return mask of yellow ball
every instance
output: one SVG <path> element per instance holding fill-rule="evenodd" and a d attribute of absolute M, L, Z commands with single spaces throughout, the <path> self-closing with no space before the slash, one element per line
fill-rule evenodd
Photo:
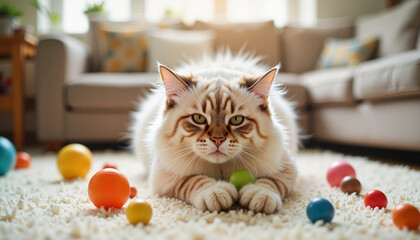
<path fill-rule="evenodd" d="M 149 223 L 149 222 L 152 217 L 152 208 L 149 203 L 143 201 L 137 200 L 133 200 L 135 201 L 130 202 L 126 209 L 126 214 L 128 221 L 132 224 L 136 224 L 140 222 L 141 222 L 145 225 Z"/>
<path fill-rule="evenodd" d="M 57 162 L 58 168 L 60 172 L 64 179 L 69 180 L 74 179 L 80 177 L 84 178 L 90 170 L 92 159 L 92 154 L 90 150 L 86 147 L 80 144 L 69 144 L 61 149 L 58 154 L 57 158 Z"/>

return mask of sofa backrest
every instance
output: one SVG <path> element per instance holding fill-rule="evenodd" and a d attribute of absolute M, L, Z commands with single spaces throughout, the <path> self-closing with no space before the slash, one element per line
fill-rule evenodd
<path fill-rule="evenodd" d="M 196 22 L 193 28 L 196 29 L 201 29 L 212 30 L 216 33 L 215 44 L 216 49 L 230 48 L 234 53 L 239 51 L 248 52 L 263 57 L 262 63 L 272 66 L 279 64 L 280 60 L 280 48 L 278 40 L 278 35 L 276 35 L 276 29 L 273 21 L 267 21 L 265 22 L 243 23 L 214 23 Z"/>
<path fill-rule="evenodd" d="M 396 6 L 396 7 L 372 14 L 364 15 L 356 19 L 356 37 L 363 39 L 375 37 L 379 39 L 379 47 L 377 57 L 383 57 L 395 54 L 414 49 L 416 48 L 418 35 L 420 24 L 420 0 L 413 0 L 409 1 L 406 1 Z"/>
<path fill-rule="evenodd" d="M 314 70 L 319 57 L 324 45 L 324 41 L 328 38 L 349 38 L 353 36 L 353 26 L 347 26 L 337 27 L 332 27 L 324 28 L 322 27 L 308 28 L 289 26 L 284 27 L 283 31 L 281 31 L 281 48 L 280 48 L 282 63 L 282 70 L 289 73 L 303 73 L 309 71 Z"/>

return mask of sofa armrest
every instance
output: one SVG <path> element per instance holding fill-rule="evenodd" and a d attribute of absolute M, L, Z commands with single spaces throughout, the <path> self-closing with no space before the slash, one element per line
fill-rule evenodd
<path fill-rule="evenodd" d="M 90 50 L 87 45 L 72 37 L 63 35 L 52 35 L 41 38 L 37 47 L 36 66 L 36 78 L 37 114 L 37 131 L 38 139 L 42 141 L 61 141 L 65 139 L 64 126 L 64 121 L 65 107 L 63 103 L 63 87 L 70 79 L 77 75 L 87 71 L 88 67 L 88 62 Z"/>
<path fill-rule="evenodd" d="M 405 96 L 420 95 L 420 50 L 416 49 L 366 62 L 358 66 L 355 71 L 353 90 L 355 98 L 361 100 L 376 100 L 393 98 Z"/>

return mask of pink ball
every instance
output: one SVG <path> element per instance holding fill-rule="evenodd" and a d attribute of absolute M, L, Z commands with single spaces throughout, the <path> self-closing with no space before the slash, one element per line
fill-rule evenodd
<path fill-rule="evenodd" d="M 327 180 L 332 187 L 339 187 L 341 182 L 343 178 L 347 176 L 356 177 L 356 174 L 354 168 L 348 163 L 344 161 L 336 161 L 332 163 L 327 172 Z"/>

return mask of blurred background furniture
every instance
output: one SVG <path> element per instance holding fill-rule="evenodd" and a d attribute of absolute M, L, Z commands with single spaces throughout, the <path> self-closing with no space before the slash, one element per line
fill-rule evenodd
<path fill-rule="evenodd" d="M 12 90 L 10 94 L 0 95 L 0 111 L 11 112 L 13 116 L 13 142 L 16 148 L 19 150 L 23 147 L 24 143 L 24 84 L 23 80 L 25 60 L 28 58 L 35 58 L 35 50 L 38 40 L 34 37 L 28 34 L 16 34 L 11 36 L 4 35 L 0 35 L 0 58 L 7 58 L 11 59 L 12 65 L 12 77 L 11 88 Z"/>
<path fill-rule="evenodd" d="M 174 64 L 174 58 L 183 59 L 177 51 L 188 50 L 188 46 L 198 46 L 189 53 L 192 58 L 201 55 L 200 50 L 208 50 L 209 43 L 215 49 L 226 46 L 237 52 L 246 42 L 245 50 L 267 57 L 262 61 L 271 67 L 281 61 L 283 67 L 275 82 L 284 84 L 289 99 L 295 101 L 303 136 L 312 139 L 354 145 L 420 151 L 420 56 L 419 32 L 420 26 L 420 1 L 407 1 L 389 10 L 358 17 L 354 23 L 307 28 L 292 26 L 277 29 L 272 22 L 233 24 L 222 24 L 197 22 L 193 27 L 173 26 L 168 29 L 153 28 L 136 32 L 147 35 L 149 42 L 147 55 L 149 68 L 153 63 L 149 60 L 162 53 L 158 51 L 161 45 L 174 50 L 158 58 L 161 63 L 169 62 Z M 88 34 L 94 34 L 88 44 L 66 35 L 49 35 L 42 38 L 37 48 L 36 70 L 37 98 L 37 137 L 48 146 L 59 146 L 65 142 L 113 142 L 124 141 L 130 126 L 130 112 L 135 110 L 136 104 L 149 93 L 153 83 L 158 81 L 158 74 L 152 71 L 138 72 L 104 72 L 104 65 L 100 66 L 100 61 L 106 59 L 111 61 L 106 54 L 115 49 L 101 50 L 106 41 L 100 42 L 96 38 L 101 27 L 114 33 L 106 36 L 114 36 L 120 26 L 110 26 L 110 22 L 96 22 Z M 379 43 L 375 51 L 359 64 L 330 68 L 320 68 L 320 59 L 328 41 L 340 39 L 366 40 L 373 38 Z M 188 41 L 181 42 L 179 36 L 190 33 Z"/>

